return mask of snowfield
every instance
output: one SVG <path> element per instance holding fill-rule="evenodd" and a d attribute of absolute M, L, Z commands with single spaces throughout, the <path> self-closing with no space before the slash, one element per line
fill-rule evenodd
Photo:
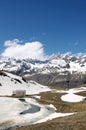
<path fill-rule="evenodd" d="M 57 117 L 67 116 L 72 114 L 74 113 L 56 113 L 55 110 L 56 110 L 54 106 L 52 104 L 50 105 L 41 105 L 36 102 L 36 100 L 29 98 L 20 99 L 14 98 L 0 97 L 0 130 L 2 130 L 12 127 L 17 126 L 21 126 L 33 124 L 37 123 L 46 122 L 44 121 L 50 120 Z"/>

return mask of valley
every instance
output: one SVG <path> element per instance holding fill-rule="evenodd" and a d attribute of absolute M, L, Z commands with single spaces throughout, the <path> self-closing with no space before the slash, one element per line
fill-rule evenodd
<path fill-rule="evenodd" d="M 51 130 L 65 130 L 63 129 L 70 130 L 81 130 L 81 129 L 85 130 L 86 110 L 86 63 L 85 65 L 86 58 L 85 56 L 81 57 L 71 55 L 67 55 L 57 54 L 50 58 L 49 60 L 45 61 L 39 61 L 30 59 L 26 59 L 22 60 L 9 58 L 1 59 L 0 62 L 0 116 L 0 130 L 34 130 L 39 130 L 37 129 L 44 130 L 48 129 Z M 76 127 L 73 126 L 75 125 Z"/>

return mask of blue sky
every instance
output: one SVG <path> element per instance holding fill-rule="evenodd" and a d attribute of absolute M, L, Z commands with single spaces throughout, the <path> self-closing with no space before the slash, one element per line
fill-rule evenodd
<path fill-rule="evenodd" d="M 48 55 L 59 52 L 64 53 L 66 52 L 79 53 L 79 52 L 86 53 L 86 0 L 0 0 L 0 53 L 2 53 L 6 47 L 4 47 L 4 42 L 8 40 L 18 39 L 24 41 L 19 44 L 23 44 L 22 45 L 27 42 L 38 41 L 42 43 L 44 47 L 45 53 Z"/>

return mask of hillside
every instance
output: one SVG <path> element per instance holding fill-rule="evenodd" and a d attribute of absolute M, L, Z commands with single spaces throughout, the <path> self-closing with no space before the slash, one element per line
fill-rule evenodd
<path fill-rule="evenodd" d="M 13 91 L 18 90 L 26 90 L 26 93 L 27 95 L 30 94 L 28 95 L 33 94 L 37 94 L 41 92 L 48 91 L 50 91 L 50 89 L 46 86 L 41 85 L 37 83 L 34 81 L 27 81 L 22 77 L 15 75 L 13 75 L 13 74 L 2 71 L 0 71 L 0 96 L 11 96 L 13 93 Z"/>

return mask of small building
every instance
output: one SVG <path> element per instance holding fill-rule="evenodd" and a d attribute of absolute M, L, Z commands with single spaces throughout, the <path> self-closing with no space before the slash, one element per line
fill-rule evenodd
<path fill-rule="evenodd" d="M 26 90 L 14 90 L 13 92 L 13 96 L 18 97 L 24 97 L 26 94 Z"/>

